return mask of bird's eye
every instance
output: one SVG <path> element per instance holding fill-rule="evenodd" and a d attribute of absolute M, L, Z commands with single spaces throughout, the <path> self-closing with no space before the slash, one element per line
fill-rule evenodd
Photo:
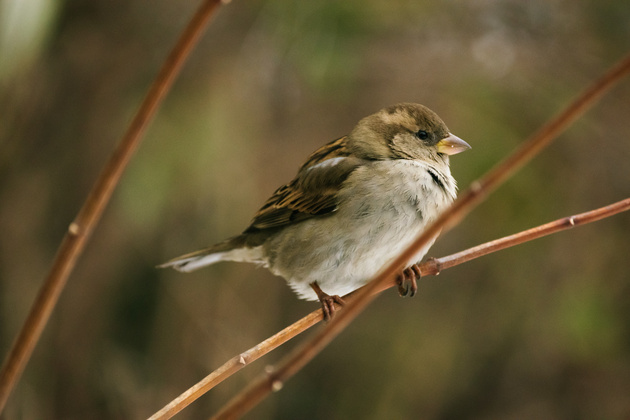
<path fill-rule="evenodd" d="M 421 130 L 416 133 L 416 135 L 417 137 L 422 140 L 426 140 L 429 137 L 427 132 L 423 130 Z"/>

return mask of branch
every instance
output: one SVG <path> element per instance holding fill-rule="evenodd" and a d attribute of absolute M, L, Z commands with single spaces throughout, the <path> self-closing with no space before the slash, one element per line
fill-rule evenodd
<path fill-rule="evenodd" d="M 230 359 L 220 367 L 207 376 L 202 380 L 179 396 L 149 418 L 149 420 L 165 420 L 171 418 L 204 394 L 229 377 L 244 367 L 270 352 L 281 345 L 320 322 L 323 318 L 321 310 L 316 310 L 267 339 L 246 351 Z"/>
<path fill-rule="evenodd" d="M 432 258 L 419 265 L 423 277 L 431 275 L 438 275 L 441 271 L 500 250 L 556 233 L 581 225 L 591 223 L 630 209 L 630 198 L 612 204 L 595 210 L 564 218 L 512 235 L 488 242 L 454 254 L 439 258 Z M 318 309 L 243 353 L 232 358 L 205 378 L 189 389 L 152 416 L 148 420 L 166 420 L 171 418 L 204 394 L 241 369 L 303 332 L 315 325 L 322 319 L 322 311 Z M 379 293 L 394 286 L 396 282 L 391 282 L 376 293 Z M 350 295 L 343 298 L 349 299 Z"/>
<path fill-rule="evenodd" d="M 522 232 L 491 241 L 457 253 L 437 259 L 431 259 L 420 265 L 422 276 L 433 275 L 437 275 L 443 270 L 469 261 L 491 253 L 543 237 L 579 226 L 600 220 L 630 209 L 630 197 L 613 204 L 580 214 L 559 219 L 549 223 L 532 228 Z"/>
<path fill-rule="evenodd" d="M 0 411 L 1 413 L 13 388 L 21 375 L 71 273 L 86 244 L 98 222 L 123 172 L 138 146 L 147 127 L 174 81 L 186 59 L 220 4 L 221 0 L 205 0 L 194 15 L 160 70 L 133 120 L 105 166 L 74 221 L 70 225 L 61 243 L 48 275 L 41 287 L 28 316 L 7 357 L 0 373 Z"/>
<path fill-rule="evenodd" d="M 544 126 L 510 156 L 479 180 L 472 183 L 468 189 L 398 257 L 365 286 L 358 290 L 356 294 L 330 322 L 312 338 L 297 348 L 274 369 L 261 376 L 243 391 L 232 399 L 213 419 L 232 419 L 241 417 L 266 397 L 271 391 L 280 389 L 286 381 L 295 374 L 319 353 L 359 315 L 375 297 L 375 293 L 394 277 L 422 246 L 426 244 L 442 230 L 451 228 L 464 218 L 473 208 L 510 176 L 529 161 L 589 108 L 607 91 L 630 72 L 630 55 L 622 60 L 573 101 L 566 109 Z"/>

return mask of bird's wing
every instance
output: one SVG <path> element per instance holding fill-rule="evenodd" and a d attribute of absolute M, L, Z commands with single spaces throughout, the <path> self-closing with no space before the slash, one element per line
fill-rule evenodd
<path fill-rule="evenodd" d="M 281 227 L 307 219 L 332 213 L 338 208 L 337 196 L 340 186 L 355 169 L 363 164 L 362 160 L 350 157 L 346 145 L 346 137 L 342 137 L 329 143 L 311 155 L 300 169 L 295 179 L 278 189 L 274 193 L 260 209 L 255 216 L 250 226 L 246 229 L 245 233 Z"/>

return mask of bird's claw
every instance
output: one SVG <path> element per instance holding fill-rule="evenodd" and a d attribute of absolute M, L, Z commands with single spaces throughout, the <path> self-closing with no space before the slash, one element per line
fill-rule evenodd
<path fill-rule="evenodd" d="M 419 267 L 417 264 L 413 264 L 413 265 L 405 269 L 402 273 L 398 275 L 397 282 L 399 295 L 403 297 L 413 297 L 417 292 L 418 288 L 417 284 L 417 280 L 421 278 L 421 272 Z"/>
<path fill-rule="evenodd" d="M 340 296 L 336 295 L 329 295 L 322 291 L 317 282 L 314 282 L 309 284 L 311 288 L 315 291 L 321 304 L 322 308 L 323 317 L 324 321 L 330 321 L 334 316 L 335 312 L 338 308 L 334 305 L 344 306 L 345 302 Z"/>

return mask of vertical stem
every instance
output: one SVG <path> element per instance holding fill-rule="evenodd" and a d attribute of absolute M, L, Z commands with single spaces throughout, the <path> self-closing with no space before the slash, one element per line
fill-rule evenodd
<path fill-rule="evenodd" d="M 109 159 L 74 221 L 70 225 L 68 231 L 62 241 L 48 275 L 41 287 L 22 328 L 17 336 L 0 372 L 0 411 L 1 413 L 14 386 L 20 377 L 33 351 L 66 283 L 68 278 L 101 216 L 123 172 L 138 146 L 147 127 L 174 81 L 186 59 L 221 2 L 220 0 L 205 0 L 194 15 L 165 62 L 126 132 Z"/>

